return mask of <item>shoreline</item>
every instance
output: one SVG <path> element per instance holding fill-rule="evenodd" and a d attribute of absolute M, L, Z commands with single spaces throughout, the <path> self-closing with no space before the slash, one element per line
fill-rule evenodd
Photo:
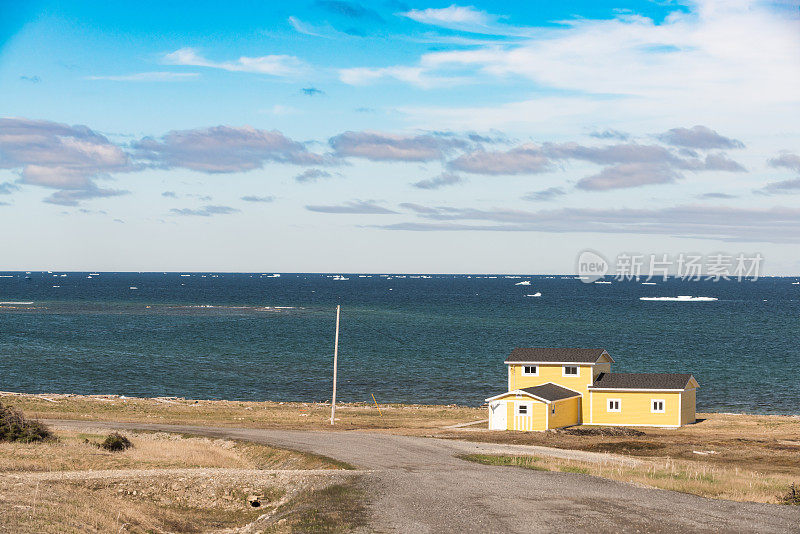
<path fill-rule="evenodd" d="M 49 402 L 55 402 L 55 399 L 80 399 L 95 400 L 100 402 L 117 400 L 142 401 L 153 401 L 166 404 L 173 403 L 200 404 L 198 403 L 259 404 L 282 406 L 331 406 L 330 400 L 320 401 L 239 400 L 235 399 L 199 399 L 175 396 L 140 397 L 115 394 L 51 393 L 35 393 L 0 390 L 0 401 L 4 397 L 27 397 L 39 399 Z M 448 404 L 438 404 L 391 402 L 379 402 L 376 404 L 382 407 L 435 408 L 448 408 L 472 410 L 484 410 L 488 408 L 484 405 L 478 406 L 452 403 Z M 800 414 L 747 412 L 711 411 L 702 411 L 698 410 L 697 415 L 741 416 L 764 417 L 776 417 L 800 419 Z M 364 401 L 337 401 L 337 408 L 342 407 L 375 407 L 375 403 Z"/>

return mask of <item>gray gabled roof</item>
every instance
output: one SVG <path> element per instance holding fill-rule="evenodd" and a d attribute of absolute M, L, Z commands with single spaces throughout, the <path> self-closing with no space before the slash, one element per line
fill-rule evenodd
<path fill-rule="evenodd" d="M 590 388 L 624 389 L 647 389 L 664 390 L 668 389 L 681 390 L 685 389 L 688 384 L 690 379 L 694 377 L 690 374 L 666 373 L 600 373 L 595 379 Z"/>
<path fill-rule="evenodd" d="M 515 348 L 506 359 L 505 363 L 539 362 L 546 363 L 557 363 L 561 362 L 570 363 L 595 363 L 605 351 L 604 349 L 576 348 Z"/>
<path fill-rule="evenodd" d="M 563 387 L 553 383 L 547 383 L 537 386 L 525 388 L 520 390 L 536 397 L 544 399 L 551 402 L 574 397 L 582 395 L 579 392 Z"/>

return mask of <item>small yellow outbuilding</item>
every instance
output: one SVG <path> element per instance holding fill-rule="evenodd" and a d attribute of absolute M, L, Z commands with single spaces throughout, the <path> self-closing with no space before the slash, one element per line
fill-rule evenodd
<path fill-rule="evenodd" d="M 507 392 L 488 399 L 490 411 L 490 429 L 504 430 L 541 431 L 575 425 L 580 422 L 581 410 L 581 396 L 579 392 L 551 383 Z"/>

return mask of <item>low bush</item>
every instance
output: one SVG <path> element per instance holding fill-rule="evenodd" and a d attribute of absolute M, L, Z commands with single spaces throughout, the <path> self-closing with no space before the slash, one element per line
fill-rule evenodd
<path fill-rule="evenodd" d="M 18 411 L 13 408 L 0 403 L 0 442 L 6 441 L 27 443 L 44 441 L 54 439 L 52 432 L 43 424 L 37 421 L 28 420 Z"/>
<path fill-rule="evenodd" d="M 645 432 L 632 428 L 626 427 L 592 427 L 578 426 L 564 429 L 559 431 L 566 434 L 583 436 L 622 437 L 638 437 L 646 435 Z"/>
<path fill-rule="evenodd" d="M 795 483 L 792 483 L 789 488 L 789 491 L 784 495 L 780 499 L 783 504 L 794 505 L 800 505 L 800 489 L 798 489 Z"/>
<path fill-rule="evenodd" d="M 101 442 L 97 446 L 111 452 L 118 452 L 126 450 L 133 446 L 128 438 L 116 432 L 111 434 L 110 434 Z"/>

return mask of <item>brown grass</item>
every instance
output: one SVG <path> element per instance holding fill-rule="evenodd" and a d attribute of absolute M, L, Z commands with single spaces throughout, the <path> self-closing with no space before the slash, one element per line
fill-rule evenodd
<path fill-rule="evenodd" d="M 365 505 L 365 491 L 357 481 L 347 483 L 337 484 L 305 493 L 278 509 L 271 525 L 265 532 L 270 534 L 297 533 L 345 533 L 366 526 L 368 522 L 368 515 Z"/>
<path fill-rule="evenodd" d="M 537 456 L 518 456 L 473 454 L 461 456 L 462 459 L 490 465 L 513 466 L 536 470 L 586 474 L 629 483 L 709 497 L 741 501 L 784 503 L 784 493 L 793 481 L 793 476 L 780 474 L 767 475 L 753 471 L 710 466 L 703 462 L 663 459 L 646 459 L 636 466 L 622 465 L 616 462 L 596 463 Z"/>
<path fill-rule="evenodd" d="M 124 487 L 117 481 L 44 481 L 36 483 L 14 483 L 9 479 L 0 476 L 0 532 L 39 533 L 181 532 L 197 532 L 244 525 L 264 513 L 264 508 L 252 509 L 243 499 L 227 501 L 222 498 L 209 502 L 195 503 L 189 498 L 200 483 L 184 483 L 180 491 L 162 491 L 156 496 L 147 493 L 148 488 L 162 488 L 155 480 L 140 481 L 136 490 L 129 483 Z M 236 489 L 222 484 L 213 484 L 213 489 L 223 495 L 235 493 Z"/>
<path fill-rule="evenodd" d="M 342 465 L 326 458 L 254 444 L 162 433 L 125 432 L 134 446 L 124 451 L 108 452 L 95 445 L 107 435 L 100 431 L 96 433 L 57 432 L 58 440 L 39 443 L 0 443 L 0 532 L 27 533 L 54 532 L 202 532 L 245 525 L 280 509 L 287 526 L 315 520 L 307 517 L 324 517 L 328 525 L 349 524 L 330 510 L 308 507 L 309 496 L 331 484 L 323 475 L 305 475 L 305 469 L 337 469 Z M 354 493 L 342 502 L 343 510 L 360 507 L 360 496 Z M 297 475 L 278 476 L 264 469 L 296 469 Z M 247 499 L 251 495 L 258 495 L 259 507 L 253 507 Z M 179 472 L 162 470 L 176 468 L 190 469 Z M 267 516 L 264 526 L 275 522 Z M 232 470 L 195 468 L 237 468 Z M 66 479 L 54 479 L 53 473 Z"/>
<path fill-rule="evenodd" d="M 0 393 L 0 401 L 13 405 L 30 417 L 41 419 L 64 419 L 175 424 L 260 428 L 305 429 L 330 429 L 330 405 L 323 403 L 300 403 L 213 401 L 201 400 L 125 398 L 117 396 L 38 395 Z M 337 404 L 335 429 L 432 429 L 487 417 L 485 410 L 456 406 L 440 406 L 380 404 L 381 414 L 373 403 Z"/>
<path fill-rule="evenodd" d="M 784 416 L 716 414 L 699 414 L 700 422 L 677 429 L 640 428 L 641 436 L 577 435 L 565 431 L 540 433 L 536 432 L 452 431 L 439 433 L 440 437 L 486 442 L 547 446 L 559 448 L 624 454 L 640 458 L 689 462 L 693 465 L 702 465 L 708 468 L 730 470 L 735 474 L 737 470 L 767 475 L 783 475 L 800 479 L 800 417 Z"/>
<path fill-rule="evenodd" d="M 124 433 L 134 443 L 132 448 L 119 452 L 111 452 L 98 448 L 95 444 L 105 438 L 104 432 L 89 433 L 67 432 L 58 432 L 58 441 L 35 444 L 0 443 L 0 474 L 18 471 L 47 471 L 174 468 L 208 468 L 212 467 L 254 469 L 333 469 L 342 467 L 339 463 L 320 456 L 298 453 L 256 444 L 162 433 Z"/>
<path fill-rule="evenodd" d="M 381 405 L 382 418 L 373 404 L 348 404 L 337 406 L 337 424 L 333 427 L 329 424 L 330 406 L 326 404 L 261 402 L 197 401 L 178 399 L 135 399 L 112 396 L 38 395 L 0 394 L 0 400 L 24 410 L 27 415 L 44 418 L 186 424 L 259 428 L 310 429 L 318 430 L 369 429 L 413 435 L 421 435 L 486 442 L 538 445 L 558 448 L 617 453 L 647 460 L 651 466 L 650 479 L 662 481 L 658 484 L 672 484 L 674 489 L 714 496 L 713 490 L 687 475 L 661 476 L 663 472 L 696 473 L 713 477 L 716 485 L 731 485 L 716 495 L 741 500 L 775 502 L 778 494 L 785 494 L 789 483 L 800 479 L 800 416 L 784 416 L 717 414 L 698 414 L 698 423 L 678 429 L 640 428 L 641 436 L 634 432 L 616 432 L 581 434 L 566 432 L 489 432 L 484 424 L 454 430 L 443 427 L 487 418 L 486 409 L 451 406 Z M 612 477 L 612 468 L 608 466 L 600 475 Z M 583 466 L 564 466 L 583 470 Z M 0 470 L 3 461 L 0 446 Z"/>

